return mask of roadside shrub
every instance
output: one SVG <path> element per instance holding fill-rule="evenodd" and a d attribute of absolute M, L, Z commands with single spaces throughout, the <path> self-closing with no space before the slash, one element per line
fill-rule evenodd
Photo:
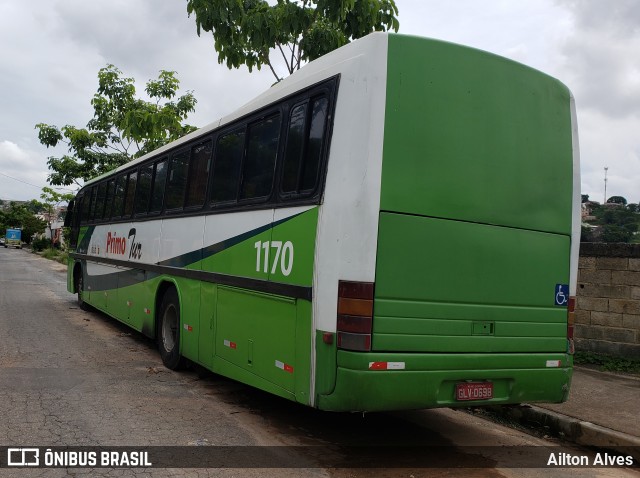
<path fill-rule="evenodd" d="M 42 251 L 50 246 L 50 240 L 46 238 L 40 238 L 32 241 L 31 246 L 33 251 L 37 252 Z"/>

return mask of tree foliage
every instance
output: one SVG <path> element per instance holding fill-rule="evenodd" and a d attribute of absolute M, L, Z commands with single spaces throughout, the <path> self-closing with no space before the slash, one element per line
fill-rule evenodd
<path fill-rule="evenodd" d="M 187 11 L 190 17 L 194 13 L 198 36 L 203 30 L 212 33 L 219 63 L 225 63 L 229 69 L 246 65 L 251 72 L 254 67 L 259 69 L 264 65 L 268 65 L 278 82 L 280 78 L 276 72 L 274 55 L 283 60 L 289 74 L 300 68 L 303 62 L 313 60 L 337 48 L 374 31 L 398 31 L 399 25 L 397 18 L 398 11 L 394 0 L 279 0 L 272 6 L 265 0 L 187 0 Z"/>
<path fill-rule="evenodd" d="M 60 193 L 48 187 L 44 187 L 40 196 L 42 201 L 37 201 L 42 207 L 42 211 L 46 213 L 49 220 L 49 226 L 53 221 L 56 209 L 63 203 L 68 204 L 73 199 L 75 195 L 70 193 Z"/>
<path fill-rule="evenodd" d="M 608 205 L 601 205 L 591 202 L 591 212 L 595 219 L 587 226 L 582 226 L 582 236 L 581 240 L 585 242 L 621 242 L 625 243 L 637 241 L 636 234 L 640 228 L 640 217 L 637 204 L 632 204 L 626 205 L 626 199 L 622 197 L 615 197 L 608 199 Z M 621 200 L 615 200 L 615 198 L 620 198 Z"/>
<path fill-rule="evenodd" d="M 136 157 L 143 155 L 196 129 L 192 126 L 183 123 L 190 112 L 194 112 L 196 100 L 191 91 L 176 98 L 179 85 L 175 72 L 162 70 L 156 80 L 148 80 L 145 90 L 151 101 L 136 98 L 136 91 L 133 78 L 126 78 L 120 70 L 113 65 L 109 65 L 98 72 L 98 90 L 91 101 L 95 113 L 84 129 L 69 125 L 61 127 L 40 123 L 36 125 L 39 141 L 47 147 L 54 147 L 62 143 L 67 146 L 69 154 L 58 157 L 48 157 L 48 166 L 51 171 L 47 181 L 54 186 L 77 184 L 109 171 Z"/>
<path fill-rule="evenodd" d="M 618 204 L 626 205 L 627 203 L 627 199 L 621 196 L 611 196 L 607 201 L 607 203 Z"/>
<path fill-rule="evenodd" d="M 37 207 L 38 201 L 32 201 L 31 203 L 19 204 L 15 202 L 11 202 L 9 208 L 0 212 L 0 234 L 6 235 L 6 228 L 18 228 L 22 229 L 22 241 L 29 244 L 34 234 L 38 234 L 44 232 L 46 226 L 46 222 L 36 217 L 33 212 L 33 208 Z"/>

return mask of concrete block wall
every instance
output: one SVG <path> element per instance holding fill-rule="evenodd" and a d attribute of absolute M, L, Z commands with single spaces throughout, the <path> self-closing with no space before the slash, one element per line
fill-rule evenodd
<path fill-rule="evenodd" d="M 574 335 L 577 350 L 604 353 L 617 356 L 640 358 L 640 244 L 581 243 L 580 251 L 576 311 L 576 321 Z"/>

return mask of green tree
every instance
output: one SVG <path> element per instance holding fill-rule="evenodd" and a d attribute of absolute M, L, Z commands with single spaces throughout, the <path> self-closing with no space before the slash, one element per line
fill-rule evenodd
<path fill-rule="evenodd" d="M 611 203 L 618 204 L 626 205 L 627 203 L 627 199 L 621 196 L 611 196 L 607 201 L 607 203 Z"/>
<path fill-rule="evenodd" d="M 634 235 L 638 230 L 638 220 L 636 214 L 626 209 L 620 208 L 604 209 L 601 215 L 600 220 L 602 227 L 602 233 L 601 238 L 603 242 L 622 242 L 626 243 L 630 242 Z"/>
<path fill-rule="evenodd" d="M 271 6 L 266 0 L 187 0 L 187 11 L 190 17 L 194 13 L 198 36 L 202 30 L 212 33 L 219 63 L 225 63 L 229 69 L 246 65 L 251 72 L 253 67 L 260 69 L 264 65 L 268 65 L 277 80 L 281 80 L 276 71 L 273 55 L 283 60 L 289 74 L 300 68 L 302 62 L 313 60 L 337 48 L 374 31 L 398 31 L 399 25 L 397 18 L 398 11 L 394 0 L 279 0 Z"/>
<path fill-rule="evenodd" d="M 121 71 L 113 65 L 109 65 L 98 72 L 98 90 L 91 101 L 95 114 L 84 129 L 69 125 L 60 128 L 43 123 L 37 124 L 39 142 L 47 147 L 54 147 L 62 143 L 67 146 L 69 154 L 59 157 L 48 157 L 48 166 L 51 171 L 47 181 L 54 186 L 77 184 L 109 171 L 136 157 L 147 153 L 196 129 L 192 126 L 183 123 L 190 112 L 194 111 L 196 100 L 191 91 L 175 99 L 179 85 L 175 72 L 162 70 L 157 80 L 148 80 L 145 90 L 152 102 L 137 98 L 134 79 L 124 77 Z"/>
<path fill-rule="evenodd" d="M 41 205 L 49 231 L 52 231 L 52 224 L 58 219 L 57 215 L 57 211 L 60 205 L 64 203 L 68 204 L 74 197 L 74 194 L 66 193 L 60 193 L 48 187 L 44 187 L 40 196 L 42 200 L 39 204 Z M 51 236 L 51 246 L 54 246 L 54 238 Z"/>
<path fill-rule="evenodd" d="M 589 195 L 587 194 L 582 194 L 581 197 L 581 203 L 584 203 L 589 202 Z"/>
<path fill-rule="evenodd" d="M 11 201 L 8 209 L 0 212 L 0 231 L 2 235 L 6 235 L 6 228 L 18 228 L 22 229 L 22 240 L 29 245 L 34 234 L 38 234 L 44 232 L 46 226 L 46 222 L 36 217 L 26 204 L 19 204 Z"/>

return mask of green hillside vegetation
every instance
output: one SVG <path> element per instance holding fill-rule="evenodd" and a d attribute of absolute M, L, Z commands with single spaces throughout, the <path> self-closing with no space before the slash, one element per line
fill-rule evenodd
<path fill-rule="evenodd" d="M 640 243 L 640 214 L 638 204 L 628 204 L 626 198 L 619 196 L 611 196 L 604 205 L 588 200 L 588 195 L 583 195 L 583 208 L 586 208 L 587 216 L 583 217 L 581 241 L 586 242 L 608 242 L 631 243 Z"/>

